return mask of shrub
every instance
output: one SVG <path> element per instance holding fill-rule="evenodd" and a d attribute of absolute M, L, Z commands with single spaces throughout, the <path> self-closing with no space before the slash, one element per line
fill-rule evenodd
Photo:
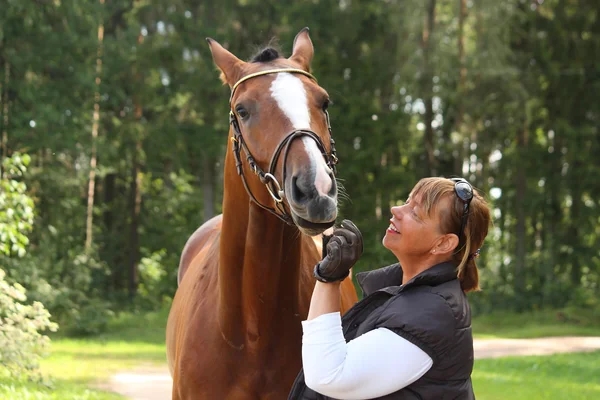
<path fill-rule="evenodd" d="M 39 360 L 45 353 L 49 344 L 49 338 L 39 332 L 47 330 L 54 331 L 58 330 L 58 325 L 50 321 L 50 314 L 40 302 L 27 303 L 26 290 L 19 283 L 10 283 L 5 280 L 6 274 L 5 270 L 0 268 L 0 364 L 15 375 L 30 374 L 37 369 Z M 3 175 L 0 181 L 0 259 L 11 260 L 7 257 L 23 257 L 25 253 L 25 248 L 28 243 L 27 233 L 31 231 L 33 220 L 33 201 L 26 193 L 26 184 L 17 180 L 24 174 L 30 157 L 16 153 L 11 157 L 4 160 L 2 164 Z"/>
<path fill-rule="evenodd" d="M 26 193 L 26 184 L 15 179 L 22 177 L 30 160 L 29 156 L 16 153 L 11 157 L 5 159 L 2 164 L 3 177 L 0 181 L 0 253 L 8 256 L 12 255 L 23 256 L 25 253 L 25 248 L 28 243 L 27 233 L 31 230 L 33 222 L 33 201 Z"/>
<path fill-rule="evenodd" d="M 50 314 L 39 301 L 30 305 L 26 304 L 26 291 L 20 284 L 10 284 L 5 281 L 5 271 L 0 268 L 0 364 L 17 375 L 31 373 L 37 369 L 39 360 L 46 353 L 49 343 L 49 338 L 39 332 L 47 330 L 54 331 L 58 330 L 58 325 L 50 321 Z"/>

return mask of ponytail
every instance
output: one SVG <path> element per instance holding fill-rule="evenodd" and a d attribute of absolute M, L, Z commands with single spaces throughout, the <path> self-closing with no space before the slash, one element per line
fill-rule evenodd
<path fill-rule="evenodd" d="M 489 209 L 484 199 L 477 193 L 471 202 L 469 214 L 469 218 L 465 227 L 465 245 L 455 253 L 455 262 L 458 264 L 457 273 L 463 292 L 480 291 L 479 280 L 479 275 L 476 260 L 479 256 L 480 249 L 487 234 L 490 221 L 490 214 Z"/>

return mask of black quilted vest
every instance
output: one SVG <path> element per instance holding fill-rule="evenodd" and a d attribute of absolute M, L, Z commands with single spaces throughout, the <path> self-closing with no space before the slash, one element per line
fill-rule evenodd
<path fill-rule="evenodd" d="M 471 316 L 469 304 L 457 278 L 455 267 L 452 263 L 443 263 L 434 266 L 421 273 L 402 286 L 402 269 L 398 263 L 376 270 L 357 274 L 357 279 L 365 296 L 341 318 L 345 339 L 349 341 L 369 331 L 382 327 L 392 330 L 424 351 L 433 359 L 433 365 L 421 378 L 401 390 L 378 398 L 388 400 L 470 400 L 475 399 L 470 378 L 473 367 L 473 342 L 471 328 Z M 327 400 L 331 398 L 315 392 L 305 385 L 303 371 L 300 371 L 287 400 Z"/>

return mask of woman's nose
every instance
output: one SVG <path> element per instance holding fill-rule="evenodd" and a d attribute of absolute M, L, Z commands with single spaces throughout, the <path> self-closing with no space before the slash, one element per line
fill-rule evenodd
<path fill-rule="evenodd" d="M 391 212 L 393 216 L 397 218 L 401 218 L 402 212 L 402 206 L 393 206 L 395 207 L 391 207 Z"/>

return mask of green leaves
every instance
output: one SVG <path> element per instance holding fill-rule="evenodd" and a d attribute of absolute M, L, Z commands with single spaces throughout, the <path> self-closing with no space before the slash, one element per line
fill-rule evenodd
<path fill-rule="evenodd" d="M 17 179 L 22 177 L 25 172 L 30 161 L 29 155 L 22 155 L 15 153 L 12 157 L 5 159 L 2 164 L 2 169 L 3 173 L 0 179 L 0 253 L 7 256 L 14 255 L 21 257 L 25 254 L 25 249 L 29 242 L 26 234 L 31 231 L 34 217 L 33 209 L 34 205 L 33 200 L 27 195 L 25 183 L 18 180 Z"/>
<path fill-rule="evenodd" d="M 50 314 L 40 302 L 34 302 L 30 305 L 26 304 L 27 298 L 25 289 L 17 283 L 11 284 L 5 280 L 6 274 L 4 270 L 0 268 L 0 365 L 16 375 L 29 374 L 36 372 L 40 358 L 46 355 L 51 340 L 40 332 L 47 330 L 55 332 L 58 328 L 58 324 L 50 321 Z"/>
<path fill-rule="evenodd" d="M 0 134 L 6 133 L 7 152 L 14 157 L 5 162 L 0 190 L 0 254 L 12 256 L 9 277 L 26 270 L 31 296 L 42 298 L 59 314 L 82 303 L 83 295 L 121 302 L 127 289 L 131 263 L 138 263 L 142 298 L 172 297 L 179 255 L 186 239 L 204 219 L 203 203 L 221 204 L 223 159 L 228 128 L 228 88 L 221 84 L 204 38 L 210 35 L 245 60 L 260 46 L 277 37 L 283 54 L 290 55 L 294 35 L 308 22 L 315 51 L 312 70 L 333 100 L 330 116 L 340 162 L 337 174 L 350 199 L 340 201 L 340 218 L 348 217 L 364 229 L 365 253 L 355 269 L 370 269 L 396 260 L 381 244 L 390 207 L 402 199 L 425 173 L 425 134 L 428 123 L 436 176 L 464 175 L 485 193 L 502 193 L 501 197 L 489 197 L 496 217 L 481 260 L 483 293 L 472 296 L 479 307 L 510 307 L 518 293 L 516 282 L 524 281 L 522 295 L 529 306 L 560 305 L 592 297 L 600 287 L 598 175 L 600 87 L 595 56 L 600 45 L 597 29 L 597 7 L 593 2 L 519 1 L 435 2 L 433 26 L 426 25 L 431 1 L 405 0 L 344 2 L 259 0 L 225 2 L 219 1 L 163 0 L 136 2 L 65 1 L 40 4 L 5 0 L 0 19 Z M 80 261 L 91 153 L 91 128 L 95 99 L 99 23 L 104 26 L 99 107 L 94 215 L 94 257 Z M 132 240 L 131 231 L 139 232 L 139 241 Z M 14 154 L 19 149 L 32 157 Z M 135 194 L 131 184 L 139 178 Z M 431 44 L 425 52 L 425 35 Z M 22 256 L 29 241 L 30 253 Z"/>
<path fill-rule="evenodd" d="M 0 364 L 15 374 L 31 374 L 38 367 L 38 360 L 46 353 L 49 342 L 49 338 L 39 333 L 45 330 L 56 331 L 59 326 L 55 323 L 50 321 L 50 314 L 39 301 L 27 304 L 26 289 L 18 283 L 10 283 L 5 280 L 6 274 L 5 269 L 0 269 Z M 26 193 L 26 184 L 18 180 L 22 178 L 30 161 L 30 156 L 16 153 L 2 161 L 2 176 L 0 180 L 0 261 L 3 255 L 23 257 L 26 252 L 26 247 L 29 243 L 27 235 L 32 230 L 33 218 L 33 201 Z"/>

